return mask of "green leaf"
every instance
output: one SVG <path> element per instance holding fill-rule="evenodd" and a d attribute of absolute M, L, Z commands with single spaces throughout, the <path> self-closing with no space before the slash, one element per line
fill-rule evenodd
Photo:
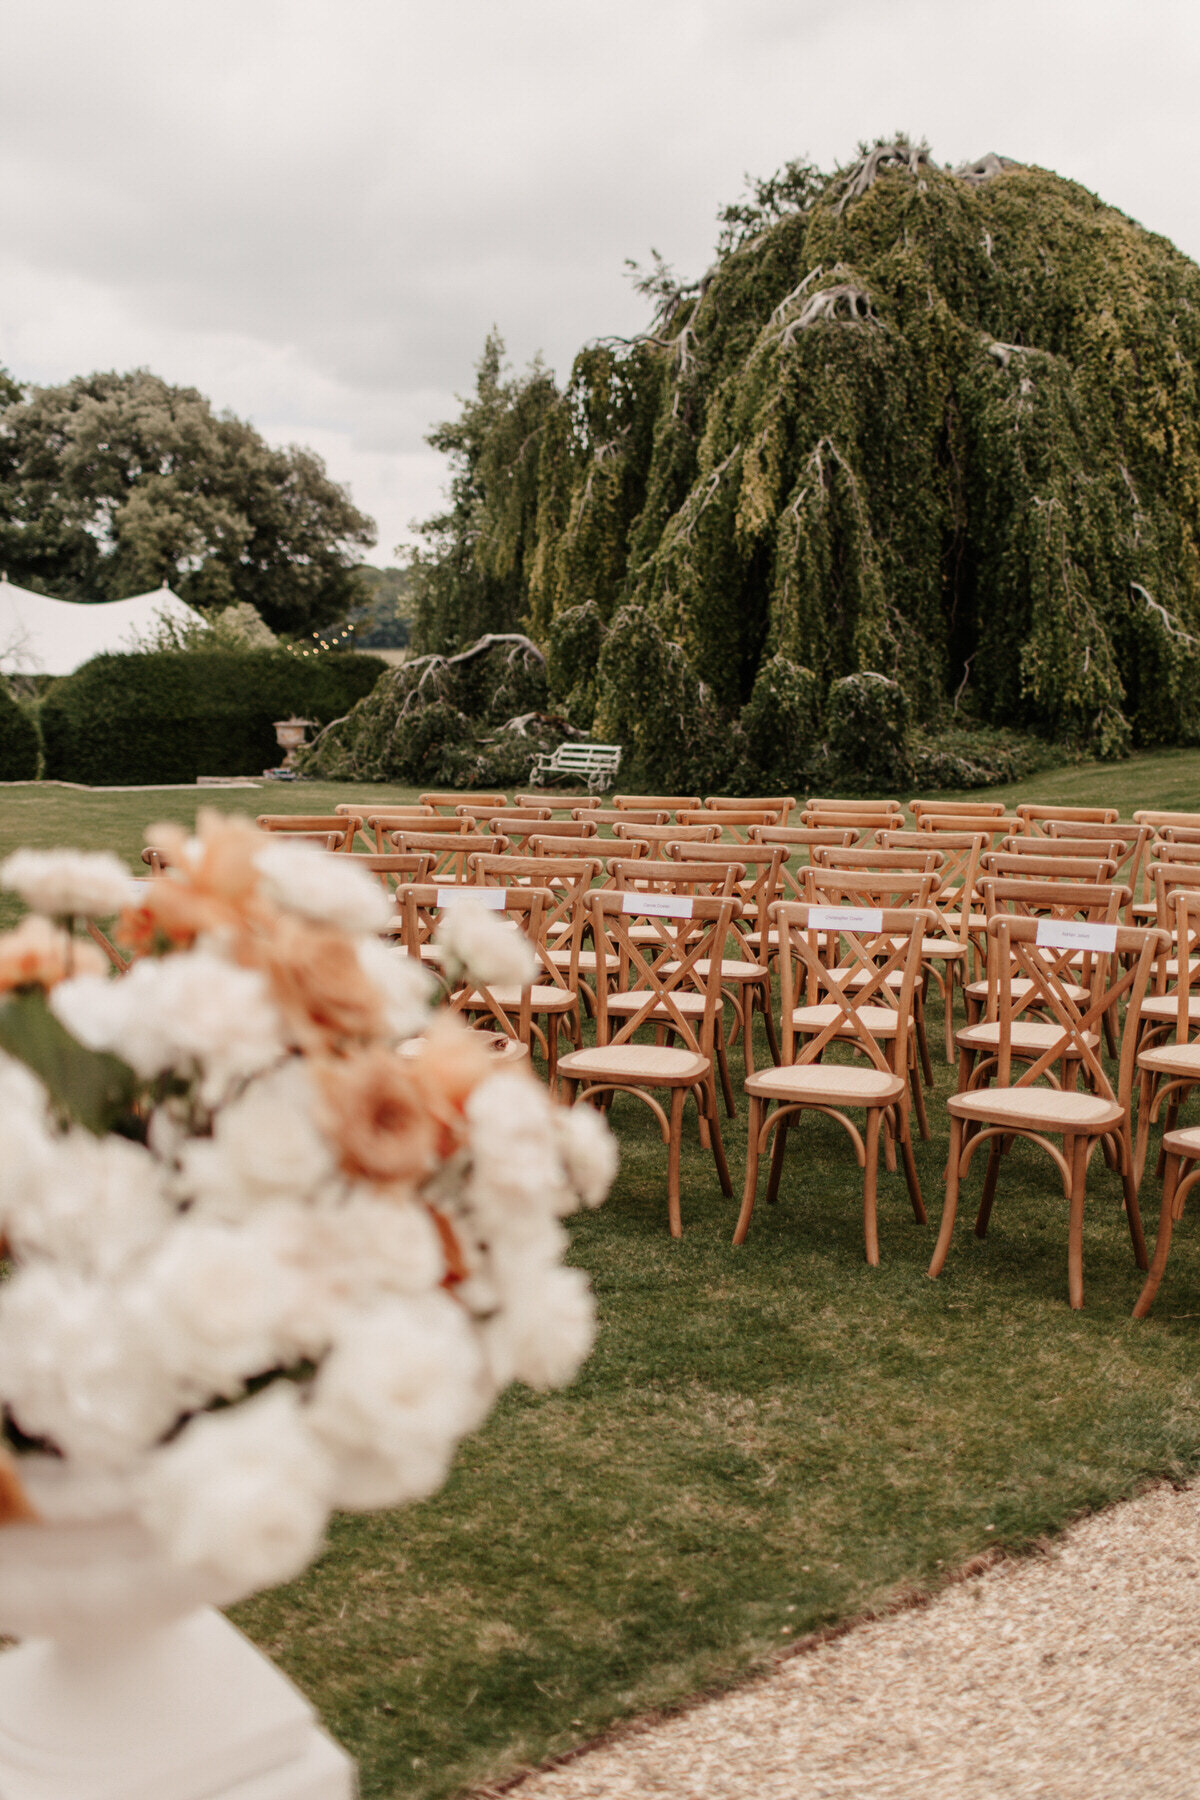
<path fill-rule="evenodd" d="M 54 1016 L 40 990 L 12 994 L 0 1007 L 0 1048 L 24 1064 L 42 1081 L 59 1112 L 99 1136 L 110 1130 L 129 1109 L 137 1092 L 137 1078 L 127 1064 L 111 1054 L 91 1050 L 80 1044 Z"/>

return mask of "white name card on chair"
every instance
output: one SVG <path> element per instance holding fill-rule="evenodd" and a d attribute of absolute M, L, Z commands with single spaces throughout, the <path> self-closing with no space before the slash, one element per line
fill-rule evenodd
<path fill-rule="evenodd" d="M 1043 918 L 1038 920 L 1035 943 L 1039 947 L 1109 953 L 1116 950 L 1117 926 L 1113 924 Z"/>
<path fill-rule="evenodd" d="M 622 912 L 626 913 L 674 918 L 692 918 L 694 911 L 693 896 L 683 895 L 627 892 L 622 895 Z"/>
<path fill-rule="evenodd" d="M 870 908 L 810 905 L 808 915 L 808 930 L 824 930 L 878 932 L 882 930 L 883 914 L 882 909 Z"/>
<path fill-rule="evenodd" d="M 469 902 L 486 910 L 501 911 L 505 910 L 506 890 L 501 888 L 489 888 L 464 885 L 437 889 L 437 906 L 442 909 Z"/>

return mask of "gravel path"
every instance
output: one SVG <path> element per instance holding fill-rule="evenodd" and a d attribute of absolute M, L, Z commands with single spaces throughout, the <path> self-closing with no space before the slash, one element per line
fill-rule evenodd
<path fill-rule="evenodd" d="M 517 1800 L 786 1800 L 1098 1800 L 1175 1800 L 1200 1796 L 1200 1484 L 1178 1491 L 1164 1487 L 1083 1522 L 1055 1541 L 1048 1554 L 1002 1564 L 948 1589 L 930 1604 L 872 1622 L 786 1662 L 771 1676 L 665 1722 L 639 1730 L 518 1785 Z"/>

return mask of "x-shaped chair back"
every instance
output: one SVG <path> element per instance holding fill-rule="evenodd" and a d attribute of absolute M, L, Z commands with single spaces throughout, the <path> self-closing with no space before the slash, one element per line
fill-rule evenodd
<path fill-rule="evenodd" d="M 594 883 L 602 877 L 604 866 L 600 857 L 558 858 L 511 855 L 473 855 L 469 860 L 469 881 L 487 886 L 537 888 L 546 896 L 539 937 L 533 942 L 541 967 L 538 979 L 544 985 L 551 984 L 576 991 L 578 987 L 578 954 L 586 921 L 583 902 Z M 573 953 L 568 976 L 550 958 L 553 949 L 568 949 Z M 563 931 L 555 931 L 560 924 L 567 928 Z"/>
<path fill-rule="evenodd" d="M 983 835 L 990 847 L 1011 835 L 1022 833 L 1025 829 L 1023 822 L 1014 815 L 1002 815 L 986 816 L 957 814 L 923 813 L 917 821 L 918 831 L 940 834 L 947 833 L 958 835 Z"/>
<path fill-rule="evenodd" d="M 485 904 L 479 896 L 499 890 L 465 886 L 447 888 L 434 885 L 410 884 L 396 893 L 401 942 L 409 954 L 420 959 L 422 947 L 433 943 L 437 928 L 448 904 Z M 448 985 L 450 1011 L 486 1010 L 506 1036 L 529 1046 L 532 1033 L 532 983 L 522 989 L 518 1006 L 501 1005 L 488 985 L 464 979 L 455 987 Z M 542 888 L 513 887 L 502 890 L 503 905 L 491 909 L 512 918 L 535 948 L 543 936 L 542 921 L 554 898 L 553 894 Z"/>
<path fill-rule="evenodd" d="M 1096 884 L 1115 880 L 1117 866 L 1115 858 L 1086 858 L 1011 853 L 1002 851 L 986 852 L 981 859 L 982 877 L 994 876 L 999 879 L 1061 880 Z"/>
<path fill-rule="evenodd" d="M 938 928 L 945 936 L 965 945 L 969 939 L 971 909 L 976 899 L 976 887 L 980 860 L 987 840 L 981 832 L 964 831 L 955 833 L 939 832 L 936 839 L 937 847 L 945 859 L 940 868 L 938 885 L 931 900 L 938 913 Z M 881 847 L 912 852 L 929 840 L 929 832 L 917 831 L 878 832 L 876 835 Z"/>
<path fill-rule="evenodd" d="M 770 847 L 783 847 L 788 853 L 781 867 L 781 889 L 783 897 L 804 901 L 804 871 L 817 848 L 824 846 L 849 848 L 857 843 L 861 832 L 855 827 L 785 827 L 753 826 L 748 833 L 749 843 Z"/>
<path fill-rule="evenodd" d="M 363 819 L 357 814 L 344 815 L 336 813 L 321 815 L 259 815 L 256 820 L 257 829 L 268 833 L 292 836 L 320 844 L 324 848 L 331 848 L 340 853 L 350 853 Z M 334 838 L 335 842 L 331 846 L 320 842 L 325 838 Z"/>
<path fill-rule="evenodd" d="M 434 881 L 457 885 L 466 881 L 468 859 L 475 854 L 501 854 L 509 847 L 507 838 L 489 834 L 447 832 L 443 834 L 397 830 L 385 834 L 400 853 L 431 853 L 435 859 L 431 874 Z"/>
<path fill-rule="evenodd" d="M 376 875 L 384 889 L 391 895 L 400 886 L 412 883 L 422 884 L 428 882 L 433 868 L 434 856 L 426 852 L 379 854 L 372 852 L 356 855 L 356 866 L 361 866 Z"/>
<path fill-rule="evenodd" d="M 916 985 L 920 974 L 922 937 L 932 918 L 924 908 L 807 905 L 784 900 L 769 909 L 780 943 L 783 1065 L 815 1063 L 833 1043 L 850 1041 L 865 1052 L 875 1069 L 892 1074 L 906 1071 Z M 832 1004 L 837 1010 L 819 1032 L 800 1041 L 793 1022 L 797 1007 Z M 895 1014 L 895 1035 L 886 1051 L 863 1020 L 862 1011 L 864 1007 L 886 1008 Z M 902 971 L 899 986 L 891 986 L 890 979 L 895 971 Z M 844 913 L 844 922 L 830 915 Z"/>
<path fill-rule="evenodd" d="M 778 896 L 782 867 L 788 853 L 784 846 L 700 844 L 674 841 L 666 845 L 666 852 L 677 864 L 687 862 L 713 867 L 730 866 L 735 871 L 732 890 L 742 902 L 742 920 L 748 923 L 765 921 L 770 906 Z M 751 959 L 767 963 L 767 941 L 764 934 L 760 957 Z"/>
<path fill-rule="evenodd" d="M 920 909 L 928 915 L 939 883 L 937 873 L 879 872 L 819 868 L 811 864 L 806 872 L 808 901 L 817 904 L 849 904 L 856 907 L 906 909 Z"/>
<path fill-rule="evenodd" d="M 632 1041 L 637 1030 L 646 1024 L 675 1031 L 683 1048 L 712 1059 L 715 1027 L 721 1000 L 721 967 L 730 923 L 740 911 L 740 901 L 733 895 L 593 890 L 585 902 L 597 952 L 597 1045 L 615 1046 Z M 640 1005 L 623 1018 L 608 1011 L 607 998 L 612 977 L 623 992 L 645 996 Z M 679 1006 L 679 996 L 703 992 L 705 1003 L 699 1025 Z M 654 925 L 654 941 L 640 941 L 631 934 L 636 923 Z M 703 960 L 707 970 L 702 976 L 695 968 Z"/>
<path fill-rule="evenodd" d="M 988 921 L 1003 914 L 1035 921 L 1040 919 L 1061 923 L 1114 926 L 1118 923 L 1124 890 L 1107 883 L 1077 883 L 1073 885 L 1054 881 L 1006 880 L 984 876 L 981 880 L 981 894 Z M 1061 980 L 1080 987 L 1089 985 L 1095 960 L 1094 954 L 1073 945 L 1056 952 L 1051 964 Z M 986 1019 L 994 1023 L 998 1016 L 999 971 L 995 956 L 995 938 L 989 935 L 988 942 Z M 1033 987 L 1011 995 L 1014 1016 L 1039 1010 L 1038 989 Z"/>
<path fill-rule="evenodd" d="M 719 824 L 684 826 L 677 824 L 651 825 L 618 822 L 612 826 L 613 837 L 624 843 L 639 843 L 649 847 L 649 853 L 659 853 L 664 845 L 670 842 L 706 843 L 715 844 L 721 836 Z"/>
<path fill-rule="evenodd" d="M 676 814 L 676 824 L 680 826 L 697 825 L 709 825 L 714 822 L 737 843 L 746 842 L 749 826 L 781 824 L 781 809 L 766 807 L 727 807 L 717 811 L 710 809 L 679 809 Z"/>

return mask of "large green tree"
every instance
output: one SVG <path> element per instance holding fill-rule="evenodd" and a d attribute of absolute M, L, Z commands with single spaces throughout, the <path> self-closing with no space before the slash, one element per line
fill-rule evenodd
<path fill-rule="evenodd" d="M 302 447 L 273 448 L 247 422 L 215 409 L 197 390 L 172 386 L 144 369 L 125 374 L 102 373 L 24 392 L 0 381 L 0 562 L 13 580 L 82 600 L 119 598 L 156 587 L 164 580 L 192 603 L 205 607 L 251 602 L 274 630 L 304 632 L 339 617 L 360 597 L 354 568 L 363 548 L 375 542 L 374 524 L 355 508 L 346 489 L 330 479 L 319 456 Z"/>
<path fill-rule="evenodd" d="M 777 694 L 814 694 L 827 732 L 843 683 L 871 673 L 898 687 L 897 712 L 926 729 L 977 718 L 1119 754 L 1129 742 L 1200 741 L 1200 269 L 1172 246 L 1064 177 L 994 156 L 954 170 L 903 137 L 863 147 L 855 162 L 827 176 L 797 162 L 724 211 L 716 260 L 700 281 L 681 282 L 659 261 L 638 280 L 655 313 L 643 334 L 586 346 L 560 394 L 541 371 L 505 383 L 493 337 L 463 417 L 433 438 L 455 458 L 454 505 L 432 535 L 424 570 L 426 647 L 450 650 L 478 631 L 523 627 L 548 648 L 588 727 L 686 749 L 687 767 L 716 739 L 766 741 Z M 555 646 L 590 644 L 586 672 Z"/>

